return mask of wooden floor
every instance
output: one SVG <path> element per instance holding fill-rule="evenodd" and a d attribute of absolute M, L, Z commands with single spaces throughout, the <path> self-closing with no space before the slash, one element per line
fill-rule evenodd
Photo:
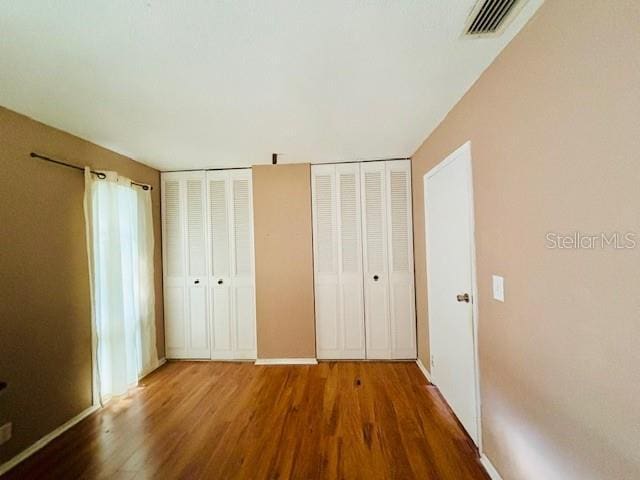
<path fill-rule="evenodd" d="M 257 366 L 247 363 L 176 362 L 167 364 L 144 379 L 141 386 L 128 397 L 114 401 L 73 428 L 8 473 L 6 478 L 161 479 L 185 478 L 230 479 L 453 479 L 489 479 L 477 459 L 477 452 L 452 415 L 434 387 L 429 387 L 415 363 L 322 363 L 317 366 Z"/>

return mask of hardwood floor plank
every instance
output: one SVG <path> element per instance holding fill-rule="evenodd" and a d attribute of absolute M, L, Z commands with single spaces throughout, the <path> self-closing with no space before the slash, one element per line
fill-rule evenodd
<path fill-rule="evenodd" d="M 415 364 L 406 362 L 322 362 L 318 365 L 290 366 L 257 366 L 247 363 L 217 362 L 170 362 L 143 380 L 140 386 L 125 397 L 115 400 L 71 429 L 8 473 L 3 479 L 41 478 L 138 480 L 150 478 L 229 479 L 434 479 L 471 480 L 488 478 L 478 459 L 477 451 L 435 388 L 428 385 Z"/>

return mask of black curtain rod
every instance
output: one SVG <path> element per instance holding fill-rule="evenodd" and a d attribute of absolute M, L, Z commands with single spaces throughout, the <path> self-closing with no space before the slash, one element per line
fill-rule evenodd
<path fill-rule="evenodd" d="M 338 162 L 327 162 L 311 163 L 311 165 L 329 165 L 333 164 L 354 163 L 360 163 L 377 162 L 384 161 L 407 160 L 411 160 L 411 157 L 398 157 L 396 158 L 373 159 L 367 160 L 357 160 Z M 210 171 L 233 170 L 249 169 L 253 167 L 251 165 L 247 167 L 238 167 L 216 168 L 185 169 L 171 170 L 162 170 L 162 173 L 193 172 L 200 171 Z M 263 166 L 261 164 L 255 166 Z M 286 165 L 292 165 L 291 163 Z"/>
<path fill-rule="evenodd" d="M 30 157 L 39 159 L 54 163 L 59 165 L 64 166 L 82 171 L 84 171 L 84 168 L 58 160 L 53 159 L 48 157 L 34 152 L 30 152 Z M 154 188 L 149 185 L 135 182 L 131 181 L 131 184 L 141 187 L 144 190 L 151 190 Z M 91 170 L 91 173 L 95 175 L 100 179 L 106 179 L 106 174 L 102 172 Z"/>

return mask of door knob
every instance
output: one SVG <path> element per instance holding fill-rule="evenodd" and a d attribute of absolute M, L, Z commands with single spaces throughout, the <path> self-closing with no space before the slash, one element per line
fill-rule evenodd
<path fill-rule="evenodd" d="M 194 283 L 194 284 L 198 284 L 201 282 L 199 280 L 195 280 Z"/>
<path fill-rule="evenodd" d="M 470 297 L 468 293 L 463 293 L 465 294 L 460 294 L 456 296 L 457 301 L 460 302 L 464 302 L 469 303 L 470 301 Z"/>
<path fill-rule="evenodd" d="M 218 285 L 222 285 L 223 284 L 223 280 L 221 279 L 220 279 L 217 281 Z"/>
<path fill-rule="evenodd" d="M 374 275 L 373 278 L 374 281 L 376 281 L 380 278 L 379 277 L 378 275 Z"/>

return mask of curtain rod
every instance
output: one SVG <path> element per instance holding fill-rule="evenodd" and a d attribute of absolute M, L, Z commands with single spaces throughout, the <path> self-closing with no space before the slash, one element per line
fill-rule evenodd
<path fill-rule="evenodd" d="M 398 157 L 396 158 L 390 158 L 372 159 L 329 162 L 311 162 L 310 165 L 327 165 L 349 163 L 362 163 L 386 161 L 405 160 L 411 160 L 411 157 Z M 233 170 L 251 169 L 253 166 L 247 166 L 249 167 L 204 168 L 187 169 L 165 170 L 160 171 L 163 173 L 192 172 L 203 171 L 210 171 Z M 254 166 L 271 165 L 269 164 L 258 164 Z M 276 164 L 279 165 L 294 165 L 292 164 Z"/>
<path fill-rule="evenodd" d="M 53 159 L 49 157 L 33 152 L 31 152 L 29 157 L 36 158 L 71 168 L 78 169 L 76 170 L 84 171 L 84 168 L 58 160 Z M 144 190 L 151 190 L 154 188 L 150 185 L 144 184 L 131 181 L 131 184 L 141 187 Z M 91 173 L 95 175 L 100 179 L 106 179 L 106 174 L 102 172 L 91 170 Z"/>

